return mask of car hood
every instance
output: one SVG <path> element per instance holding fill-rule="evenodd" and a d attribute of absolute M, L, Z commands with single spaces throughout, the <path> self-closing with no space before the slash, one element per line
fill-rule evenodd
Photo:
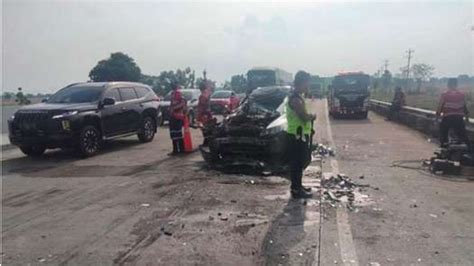
<path fill-rule="evenodd" d="M 37 103 L 39 104 L 34 104 L 26 106 L 21 107 L 17 112 L 21 112 L 42 111 L 47 111 L 62 110 L 66 111 L 73 110 L 81 111 L 92 110 L 97 109 L 98 105 L 97 103 L 80 103 L 76 104 L 46 103 Z"/>

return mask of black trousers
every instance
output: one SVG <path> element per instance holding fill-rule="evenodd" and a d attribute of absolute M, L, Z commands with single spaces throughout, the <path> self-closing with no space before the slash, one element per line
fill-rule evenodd
<path fill-rule="evenodd" d="M 182 120 L 171 117 L 169 122 L 170 138 L 172 139 L 173 149 L 173 153 L 184 153 L 184 142 L 182 129 L 183 127 L 183 122 Z"/>
<path fill-rule="evenodd" d="M 454 130 L 456 134 L 460 139 L 460 140 L 464 142 L 470 146 L 470 142 L 468 138 L 464 121 L 464 117 L 460 115 L 452 115 L 444 117 L 443 117 L 441 122 L 440 125 L 440 140 L 441 144 L 445 144 L 449 142 L 448 141 L 449 130 L 452 129 Z"/>
<path fill-rule="evenodd" d="M 392 103 L 391 107 L 390 108 L 388 116 L 388 120 L 393 120 L 396 115 L 397 118 L 398 119 L 400 114 L 399 114 L 402 108 L 400 107 L 402 106 Z"/>
<path fill-rule="evenodd" d="M 309 153 L 309 137 L 307 136 L 305 137 L 305 141 L 298 139 L 294 135 L 288 134 L 289 146 L 290 169 L 291 185 L 291 190 L 298 190 L 302 188 L 302 179 L 305 163 L 308 157 Z"/>

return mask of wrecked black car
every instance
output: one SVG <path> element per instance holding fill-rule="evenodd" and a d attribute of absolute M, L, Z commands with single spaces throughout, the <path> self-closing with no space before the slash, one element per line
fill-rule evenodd
<path fill-rule="evenodd" d="M 289 160 L 287 151 L 288 145 L 287 132 L 287 122 L 285 112 L 285 106 L 291 87 L 287 86 L 274 86 L 270 87 L 262 87 L 255 90 L 245 99 L 236 111 L 228 116 L 220 123 L 204 129 L 205 145 L 200 146 L 202 156 L 211 167 L 230 172 L 241 172 L 252 171 L 278 173 L 287 172 Z"/>

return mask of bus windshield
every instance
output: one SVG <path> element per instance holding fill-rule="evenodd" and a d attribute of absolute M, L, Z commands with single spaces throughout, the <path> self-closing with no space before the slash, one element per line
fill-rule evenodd
<path fill-rule="evenodd" d="M 253 89 L 254 89 L 258 87 L 265 87 L 272 86 L 276 85 L 276 76 L 275 71 L 271 70 L 253 70 L 248 72 L 248 79 L 249 87 Z"/>

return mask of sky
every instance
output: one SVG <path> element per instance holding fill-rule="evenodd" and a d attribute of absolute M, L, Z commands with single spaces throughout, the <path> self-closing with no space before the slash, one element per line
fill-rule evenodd
<path fill-rule="evenodd" d="M 474 75 L 474 6 L 472 1 L 406 1 L 302 2 L 298 1 L 284 2 L 214 1 L 176 2 L 150 1 L 43 1 L 3 0 L 2 5 L 2 90 L 13 91 L 20 86 L 27 92 L 53 92 L 67 84 L 88 80 L 88 74 L 98 61 L 109 57 L 111 53 L 121 51 L 134 58 L 144 74 L 157 75 L 162 71 L 190 67 L 200 74 L 204 68 L 211 79 L 223 82 L 235 74 L 242 74 L 254 66 L 276 66 L 294 73 L 302 69 L 319 76 L 331 76 L 343 71 L 363 71 L 370 74 L 375 73 L 388 59 L 390 72 L 396 73 L 407 63 L 406 50 L 413 49 L 412 63 L 424 63 L 435 66 L 435 76 L 456 76 L 460 74 Z"/>

